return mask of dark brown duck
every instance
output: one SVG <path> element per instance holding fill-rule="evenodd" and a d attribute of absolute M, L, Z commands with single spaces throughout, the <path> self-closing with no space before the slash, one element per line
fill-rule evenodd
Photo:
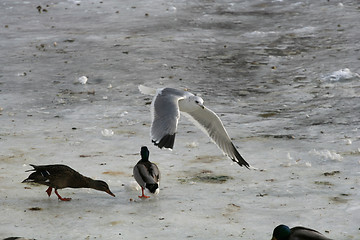
<path fill-rule="evenodd" d="M 72 198 L 65 198 L 61 197 L 57 191 L 58 189 L 67 188 L 91 188 L 96 190 L 103 191 L 114 197 L 116 196 L 111 192 L 107 183 L 103 181 L 99 180 L 94 180 L 81 174 L 68 166 L 59 164 L 49 165 L 35 165 L 29 164 L 35 169 L 27 170 L 26 172 L 30 171 L 34 171 L 28 178 L 23 181 L 23 183 L 36 183 L 46 185 L 50 187 L 46 191 L 49 197 L 50 197 L 53 188 L 55 189 L 55 193 L 58 197 L 59 200 L 66 201 L 70 201 Z"/>

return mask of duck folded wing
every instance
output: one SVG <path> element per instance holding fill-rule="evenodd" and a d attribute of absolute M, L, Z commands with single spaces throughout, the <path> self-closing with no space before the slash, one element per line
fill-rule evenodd
<path fill-rule="evenodd" d="M 151 162 L 150 170 L 151 171 L 149 171 L 154 180 L 154 181 L 158 183 L 160 180 L 160 172 L 156 164 L 152 163 Z"/>
<path fill-rule="evenodd" d="M 138 182 L 141 187 L 145 188 L 146 186 L 146 184 L 152 184 L 156 183 L 156 182 L 153 176 L 146 167 L 146 166 L 142 164 L 139 164 L 134 167 L 134 171 L 133 172 L 135 180 Z"/>
<path fill-rule="evenodd" d="M 302 227 L 298 226 L 300 227 L 295 227 L 291 229 L 291 237 L 295 239 L 300 239 L 300 240 L 304 239 L 315 240 L 333 240 L 326 237 L 317 231 L 315 230 L 304 227 Z"/>

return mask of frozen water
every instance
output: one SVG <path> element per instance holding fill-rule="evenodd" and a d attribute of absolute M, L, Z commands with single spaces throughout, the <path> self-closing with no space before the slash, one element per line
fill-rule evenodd
<path fill-rule="evenodd" d="M 345 68 L 354 74 L 359 74 L 359 14 L 357 1 L 265 1 L 202 1 L 127 1 L 80 1 L 70 0 L 48 1 L 23 1 L 3 0 L 0 4 L 0 153 L 1 173 L 0 177 L 1 211 L 0 238 L 19 236 L 32 239 L 239 239 L 270 239 L 273 228 L 281 223 L 313 227 L 333 239 L 351 240 L 360 239 L 360 181 L 360 133 L 360 82 L 358 77 L 333 81 L 323 78 Z M 158 149 L 151 144 L 149 135 L 150 121 L 149 111 L 151 98 L 138 93 L 138 84 L 159 87 L 174 87 L 200 93 L 207 106 L 219 114 L 234 143 L 249 164 L 258 170 L 248 170 L 230 162 L 204 134 L 184 118 L 180 119 L 183 132 L 178 132 L 173 152 Z M 37 164 L 63 163 L 88 176 L 106 181 L 117 198 L 90 189 L 62 189 L 59 193 L 74 200 L 60 203 L 55 196 L 46 197 L 46 187 L 21 184 L 30 163 Z M 140 193 L 132 176 L 132 168 L 140 158 L 139 151 L 144 144 L 150 149 L 150 160 L 158 165 L 162 174 L 160 194 L 144 201 L 137 198 Z M 79 84 L 77 79 L 85 74 L 89 79 L 86 85 Z M 100 132 L 109 128 L 115 133 L 107 138 Z"/>
<path fill-rule="evenodd" d="M 351 72 L 350 69 L 346 68 L 345 68 L 334 72 L 329 75 L 327 75 L 323 78 L 326 80 L 331 81 L 337 81 L 348 80 L 356 78 L 358 78 L 359 81 L 360 79 L 360 75 L 356 73 Z"/>

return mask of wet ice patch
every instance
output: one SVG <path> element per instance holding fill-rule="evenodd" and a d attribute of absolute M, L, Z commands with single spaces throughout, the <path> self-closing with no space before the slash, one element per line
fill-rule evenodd
<path fill-rule="evenodd" d="M 318 151 L 315 149 L 314 149 L 309 152 L 309 153 L 313 155 L 318 156 L 324 159 L 329 160 L 327 159 L 340 161 L 344 158 L 339 154 L 337 153 L 333 150 L 326 150 L 328 149 Z"/>
<path fill-rule="evenodd" d="M 330 74 L 326 75 L 323 76 L 323 79 L 327 81 L 342 81 L 351 80 L 355 78 L 360 78 L 360 75 L 357 73 L 351 72 L 350 69 L 346 68 L 342 69 L 341 69 Z"/>

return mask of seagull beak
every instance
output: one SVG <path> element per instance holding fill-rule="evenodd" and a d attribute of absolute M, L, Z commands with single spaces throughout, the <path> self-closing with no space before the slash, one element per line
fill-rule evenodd
<path fill-rule="evenodd" d="M 198 105 L 203 109 L 205 109 L 205 106 L 201 104 L 202 105 Z"/>
<path fill-rule="evenodd" d="M 109 189 L 105 191 L 107 192 L 105 193 L 107 193 L 112 196 L 115 197 L 115 196 Z"/>

